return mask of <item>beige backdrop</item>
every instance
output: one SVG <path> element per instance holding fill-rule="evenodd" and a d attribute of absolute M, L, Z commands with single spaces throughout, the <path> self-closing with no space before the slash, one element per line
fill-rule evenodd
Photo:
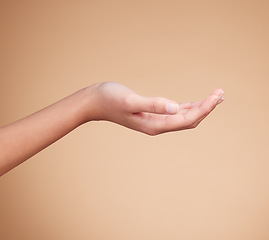
<path fill-rule="evenodd" d="M 180 101 L 194 101 L 205 97 L 216 87 L 225 89 L 226 99 L 197 129 L 152 137 L 106 122 L 93 122 L 82 126 L 31 159 L 0 178 L 0 238 L 4 240 L 148 240 L 269 240 L 269 170 L 268 129 L 269 115 L 268 110 L 269 44 L 269 2 L 260 0 L 244 1 L 235 0 L 175 1 L 168 0 L 110 1 L 64 1 L 54 0 L 48 1 L 0 0 L 1 43 L 0 48 L 0 124 L 4 125 L 40 109 L 81 88 L 100 81 L 117 81 L 146 96 L 161 96 Z"/>

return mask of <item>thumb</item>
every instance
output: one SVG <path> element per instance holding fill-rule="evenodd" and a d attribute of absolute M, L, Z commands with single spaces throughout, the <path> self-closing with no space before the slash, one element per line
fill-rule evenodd
<path fill-rule="evenodd" d="M 132 109 L 135 112 L 146 112 L 160 114 L 174 114 L 178 113 L 179 109 L 179 105 L 175 102 L 164 98 L 158 97 L 147 97 L 136 95 L 134 103 Z"/>

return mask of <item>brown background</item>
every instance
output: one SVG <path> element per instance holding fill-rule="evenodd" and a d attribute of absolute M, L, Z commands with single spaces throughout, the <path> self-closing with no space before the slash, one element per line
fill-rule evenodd
<path fill-rule="evenodd" d="M 163 1 L 150 0 L 132 1 L 30 1 L 0 0 L 1 43 L 0 48 L 0 94 L 1 126 L 36 111 L 81 88 L 100 81 L 117 81 L 146 96 L 161 96 L 180 101 L 194 101 L 205 97 L 216 87 L 224 88 L 226 100 L 197 129 L 152 137 L 106 122 L 92 122 L 77 129 L 61 140 L 2 177 L 0 181 L 0 238 L 4 240 L 77 240 L 115 240 L 216 240 L 269 240 L 269 170 L 268 129 L 269 25 L 269 1 L 226 1 Z"/>

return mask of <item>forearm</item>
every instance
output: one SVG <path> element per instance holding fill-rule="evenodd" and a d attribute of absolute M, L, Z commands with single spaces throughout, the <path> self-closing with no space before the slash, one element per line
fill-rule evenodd
<path fill-rule="evenodd" d="M 0 176 L 29 158 L 48 146 L 62 137 L 80 125 L 88 121 L 90 112 L 90 106 L 91 96 L 89 88 L 85 88 L 29 116 L 8 125 L 0 128 Z"/>

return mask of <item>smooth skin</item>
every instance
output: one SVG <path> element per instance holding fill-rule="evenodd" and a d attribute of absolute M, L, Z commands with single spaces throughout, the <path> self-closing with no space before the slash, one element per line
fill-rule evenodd
<path fill-rule="evenodd" d="M 224 100 L 224 93 L 222 89 L 216 89 L 204 100 L 197 102 L 179 104 L 171 100 L 158 97 L 147 97 L 141 96 L 124 86 L 118 83 L 112 82 L 104 82 L 95 84 L 86 88 L 82 89 L 67 97 L 33 114 L 15 122 L 0 128 L 0 176 L 12 169 L 40 151 L 64 136 L 68 133 L 86 122 L 103 120 L 113 122 L 134 130 L 153 136 L 163 133 L 168 132 L 194 128 L 220 103 Z"/>

